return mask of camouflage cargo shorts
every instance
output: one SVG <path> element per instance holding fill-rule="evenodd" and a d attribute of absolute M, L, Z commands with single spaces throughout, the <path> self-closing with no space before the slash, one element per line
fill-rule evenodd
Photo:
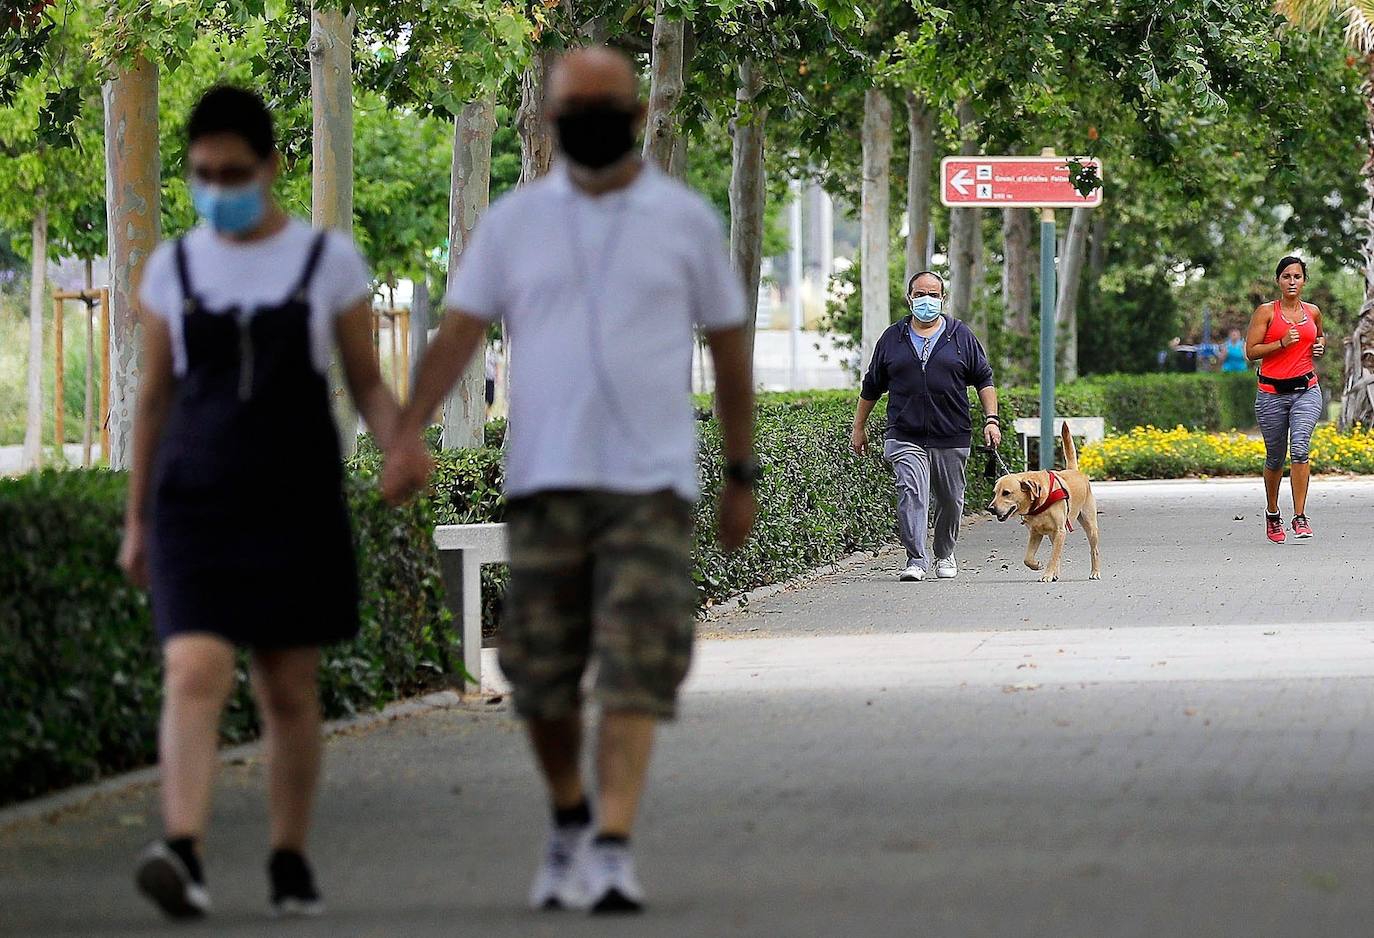
<path fill-rule="evenodd" d="M 513 686 L 516 711 L 527 718 L 556 719 L 575 713 L 581 705 L 581 679 L 591 661 L 596 664 L 593 698 L 605 709 L 644 713 L 670 720 L 675 715 L 677 691 L 690 666 L 695 624 L 695 588 L 691 578 L 692 506 L 675 493 L 625 494 L 596 491 L 543 492 L 511 501 L 506 511 L 511 567 L 499 652 L 500 667 Z"/>

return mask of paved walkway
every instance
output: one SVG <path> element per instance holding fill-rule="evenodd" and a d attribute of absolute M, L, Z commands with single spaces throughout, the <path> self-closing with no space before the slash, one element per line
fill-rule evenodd
<path fill-rule="evenodd" d="M 1374 481 L 1320 481 L 1310 510 L 1319 539 L 1278 549 L 1262 542 L 1256 483 L 1101 485 L 1105 580 L 1086 582 L 1086 545 L 1074 535 L 1065 582 L 1044 586 L 1019 564 L 1025 534 L 1019 525 L 979 522 L 965 530 L 958 581 L 897 584 L 894 552 L 709 623 L 679 723 L 664 733 L 639 841 L 642 874 L 655 905 L 646 918 L 612 923 L 523 912 L 521 902 L 545 817 L 521 734 L 504 706 L 475 702 L 332 739 L 315 853 L 332 911 L 325 920 L 282 927 L 263 919 L 261 768 L 253 759 L 226 769 L 214 819 L 209 869 L 220 914 L 191 933 L 220 936 L 813 935 L 1032 936 L 1365 935 L 1374 909 L 1374 728 L 1374 618 L 1368 572 L 1374 550 Z M 172 934 L 131 892 L 128 860 L 157 829 L 151 787 L 104 798 L 49 822 L 24 822 L 0 832 L 0 934 L 94 936 Z"/>
<path fill-rule="evenodd" d="M 23 445 L 0 446 L 0 476 L 21 474 L 23 470 Z M 84 454 L 82 444 L 64 444 L 63 453 L 67 464 L 73 466 L 81 466 Z M 100 442 L 96 441 L 93 446 L 92 457 L 93 462 L 98 464 L 101 458 Z M 45 465 L 50 464 L 55 450 L 50 446 L 45 446 Z"/>

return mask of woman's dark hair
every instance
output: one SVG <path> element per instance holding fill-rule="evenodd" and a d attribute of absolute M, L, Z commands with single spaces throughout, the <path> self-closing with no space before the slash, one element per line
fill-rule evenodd
<path fill-rule="evenodd" d="M 213 87 L 202 96 L 193 109 L 187 123 L 186 132 L 188 145 L 203 137 L 228 132 L 241 137 L 258 156 L 265 159 L 275 150 L 275 138 L 272 120 L 265 104 L 256 93 L 239 87 L 223 85 Z"/>
<path fill-rule="evenodd" d="M 927 270 L 923 270 L 912 275 L 908 282 L 907 293 L 910 294 L 916 280 L 923 276 L 929 276 L 933 277 L 940 283 L 941 293 L 943 294 L 945 290 L 945 283 L 942 277 L 933 271 Z"/>
<path fill-rule="evenodd" d="M 1275 279 L 1278 280 L 1284 270 L 1291 265 L 1296 264 L 1302 268 L 1304 279 L 1306 279 L 1308 274 L 1306 264 L 1302 259 L 1295 256 L 1286 256 L 1280 260 L 1276 268 Z"/>

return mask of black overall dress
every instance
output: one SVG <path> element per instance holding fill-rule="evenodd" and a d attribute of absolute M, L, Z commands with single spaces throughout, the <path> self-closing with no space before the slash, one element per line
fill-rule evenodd
<path fill-rule="evenodd" d="M 176 244 L 176 266 L 184 301 L 185 373 L 179 377 L 153 469 L 149 556 L 153 619 L 159 639 L 187 633 L 211 633 L 238 645 L 262 648 L 322 645 L 351 638 L 358 632 L 358 587 L 354 548 L 342 488 L 343 472 L 327 382 L 312 364 L 308 289 L 325 243 L 323 232 L 315 238 L 296 288 L 278 306 L 206 312 L 190 282 L 184 241 Z"/>

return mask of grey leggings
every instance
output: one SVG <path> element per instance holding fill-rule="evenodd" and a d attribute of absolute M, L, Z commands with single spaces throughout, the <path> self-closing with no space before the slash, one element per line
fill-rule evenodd
<path fill-rule="evenodd" d="M 1322 409 L 1322 396 L 1320 388 L 1315 386 L 1304 391 L 1295 393 L 1272 393 L 1261 391 L 1257 393 L 1255 408 L 1259 428 L 1264 438 L 1266 452 L 1265 469 L 1272 471 L 1282 469 L 1291 444 L 1291 462 L 1295 464 L 1308 463 L 1312 435 Z"/>

